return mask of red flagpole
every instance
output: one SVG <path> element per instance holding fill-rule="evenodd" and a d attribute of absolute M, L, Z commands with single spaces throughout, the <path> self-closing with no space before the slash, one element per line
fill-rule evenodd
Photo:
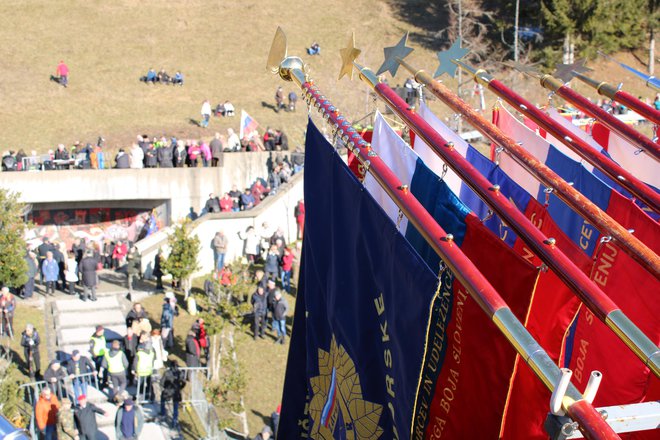
<path fill-rule="evenodd" d="M 580 139 L 573 139 L 570 132 L 558 124 L 531 103 L 516 93 L 499 81 L 495 79 L 482 70 L 476 70 L 459 61 L 455 60 L 458 65 L 472 74 L 477 82 L 483 85 L 527 116 L 548 132 L 561 141 L 584 159 L 591 163 L 634 195 L 656 213 L 660 213 L 660 195 L 638 179 L 632 174 L 598 151 Z"/>
<path fill-rule="evenodd" d="M 648 120 L 656 125 L 660 125 L 660 111 L 659 111 L 630 94 L 622 90 L 620 90 L 606 82 L 599 82 L 580 73 L 574 72 L 577 78 L 594 88 L 600 94 L 623 104 L 637 113 L 643 116 Z"/>
<path fill-rule="evenodd" d="M 379 82 L 371 70 L 354 63 L 360 73 L 360 79 L 369 84 L 394 112 L 443 159 L 448 166 L 483 200 L 499 215 L 545 264 L 553 270 L 557 275 L 596 316 L 621 338 L 624 343 L 651 369 L 656 376 L 660 377 L 660 348 L 646 336 L 596 284 L 586 275 L 564 254 L 555 245 L 555 240 L 547 237 L 539 230 L 504 196 L 500 192 L 498 186 L 492 184 L 482 175 L 448 142 L 443 138 L 401 98 L 387 85 Z"/>
<path fill-rule="evenodd" d="M 426 85 L 428 90 L 448 105 L 451 109 L 465 116 L 475 128 L 496 144 L 502 146 L 519 164 L 536 177 L 545 185 L 554 189 L 557 195 L 575 211 L 581 215 L 597 228 L 601 233 L 611 236 L 617 240 L 623 250 L 656 277 L 660 279 L 660 259 L 658 255 L 622 226 L 543 163 L 505 134 L 495 125 L 483 117 L 448 88 L 440 82 L 433 79 L 430 74 L 422 70 L 416 70 L 403 60 L 399 60 L 400 65 L 416 76 L 415 80 L 420 83 Z"/>
<path fill-rule="evenodd" d="M 288 57 L 280 64 L 279 73 L 282 78 L 297 83 L 303 91 L 303 97 L 310 106 L 314 106 L 323 115 L 323 119 L 334 127 L 335 131 L 367 170 L 387 193 L 465 287 L 472 297 L 487 314 L 548 389 L 552 391 L 559 382 L 562 373 L 543 349 L 534 339 L 519 321 L 499 294 L 453 241 L 453 237 L 445 232 L 412 194 L 408 189 L 384 163 L 345 118 L 307 77 L 303 70 L 303 61 L 296 57 Z M 597 440 L 607 440 L 620 438 L 596 410 L 573 385 L 569 383 L 564 405 L 570 417 L 578 423 L 586 438 Z M 571 413 L 569 408 L 578 405 Z"/>
<path fill-rule="evenodd" d="M 594 104 L 559 80 L 549 75 L 543 75 L 540 79 L 541 85 L 547 89 L 555 93 L 566 100 L 572 103 L 610 129 L 634 144 L 640 146 L 649 156 L 660 162 L 660 146 L 647 137 L 635 130 L 630 126 L 598 106 Z"/>

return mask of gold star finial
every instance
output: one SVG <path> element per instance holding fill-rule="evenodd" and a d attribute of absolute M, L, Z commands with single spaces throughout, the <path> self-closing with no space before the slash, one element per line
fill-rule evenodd
<path fill-rule="evenodd" d="M 338 79 L 341 80 L 344 76 L 348 76 L 351 81 L 353 77 L 353 63 L 362 51 L 355 47 L 355 43 L 354 32 L 352 32 L 348 40 L 347 47 L 340 49 L 340 55 L 342 60 L 342 64 Z"/>

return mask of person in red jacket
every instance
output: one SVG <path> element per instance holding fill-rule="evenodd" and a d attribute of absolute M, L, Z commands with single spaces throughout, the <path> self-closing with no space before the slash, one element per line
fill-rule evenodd
<path fill-rule="evenodd" d="M 233 200 L 229 195 L 228 193 L 224 193 L 223 197 L 220 200 L 220 206 L 221 212 L 231 212 L 233 208 Z"/>
<path fill-rule="evenodd" d="M 117 241 L 113 251 L 112 258 L 113 268 L 116 269 L 123 265 L 125 261 L 128 251 L 126 243 L 121 241 Z"/>
<path fill-rule="evenodd" d="M 305 212 L 305 208 L 304 201 L 300 200 L 295 208 L 294 214 L 296 219 L 297 229 L 297 239 L 300 240 L 303 238 L 304 228 Z"/>
<path fill-rule="evenodd" d="M 293 262 L 294 257 L 290 249 L 287 246 L 284 250 L 284 254 L 281 259 L 281 275 L 282 287 L 287 293 L 291 293 L 291 273 Z"/>

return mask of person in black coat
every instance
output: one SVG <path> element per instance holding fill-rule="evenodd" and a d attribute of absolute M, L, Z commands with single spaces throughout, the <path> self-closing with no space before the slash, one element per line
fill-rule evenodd
<path fill-rule="evenodd" d="M 157 149 L 156 154 L 158 165 L 161 168 L 169 168 L 173 167 L 173 149 L 171 146 L 163 145 Z"/>
<path fill-rule="evenodd" d="M 259 285 L 254 293 L 253 293 L 251 301 L 253 307 L 254 319 L 254 338 L 256 341 L 257 337 L 264 338 L 266 326 L 266 316 L 268 309 L 267 297 L 263 286 Z"/>
<path fill-rule="evenodd" d="M 38 378 L 41 376 L 40 371 L 40 355 L 39 351 L 40 339 L 39 334 L 32 324 L 27 324 L 26 329 L 22 332 L 21 339 L 21 345 L 24 349 L 25 360 L 31 378 Z M 32 367 L 34 364 L 34 370 Z"/>
<path fill-rule="evenodd" d="M 198 343 L 195 337 L 196 335 L 194 331 L 189 331 L 185 342 L 186 350 L 186 365 L 189 367 L 200 367 L 200 348 Z"/>
<path fill-rule="evenodd" d="M 74 414 L 74 421 L 78 430 L 79 440 L 96 440 L 98 431 L 98 427 L 95 414 L 106 415 L 106 412 L 91 403 L 88 403 L 85 395 L 78 396 L 78 408 L 75 409 Z"/>
<path fill-rule="evenodd" d="M 185 384 L 184 376 L 179 367 L 177 361 L 171 360 L 168 365 L 168 367 L 163 376 L 160 383 L 161 387 L 160 416 L 164 417 L 166 413 L 165 410 L 165 405 L 167 401 L 172 400 L 173 404 L 173 409 L 172 426 L 174 427 L 178 425 L 178 410 L 179 404 L 182 400 L 181 391 Z"/>
<path fill-rule="evenodd" d="M 62 399 L 65 388 L 65 381 L 67 377 L 66 369 L 61 366 L 59 360 L 53 360 L 47 369 L 44 374 L 44 379 L 48 384 L 53 394 L 57 395 L 60 400 Z"/>
<path fill-rule="evenodd" d="M 96 372 L 96 368 L 89 358 L 80 355 L 79 350 L 74 350 L 72 353 L 72 358 L 67 362 L 66 367 L 67 373 L 71 379 L 76 399 L 83 395 L 87 395 L 87 383 L 90 379 L 89 377 L 81 378 L 80 375 Z"/>
<path fill-rule="evenodd" d="M 57 286 L 55 287 L 63 291 L 66 291 L 66 283 L 64 271 L 65 267 L 65 257 L 57 245 L 55 242 L 51 251 L 53 254 L 53 259 L 57 262 L 59 269 L 59 277 L 58 275 L 59 282 L 55 284 L 61 283 L 61 287 Z"/>
<path fill-rule="evenodd" d="M 122 347 L 128 361 L 129 365 L 133 365 L 137 351 L 138 345 L 138 341 L 139 337 L 135 335 L 132 327 L 127 325 L 127 335 L 123 337 L 122 343 Z M 129 368 L 127 372 L 127 381 L 129 385 L 132 385 L 134 381 L 133 369 Z M 143 317 L 147 317 L 145 313 Z"/>
<path fill-rule="evenodd" d="M 79 265 L 79 269 L 83 286 L 83 292 L 81 298 L 84 301 L 91 299 L 92 301 L 96 301 L 97 269 L 98 261 L 94 256 L 93 251 L 86 251 L 85 256 L 81 261 Z"/>
<path fill-rule="evenodd" d="M 130 162 L 129 155 L 126 154 L 123 148 L 121 148 L 115 158 L 116 165 L 115 168 L 120 169 L 126 169 L 130 168 Z"/>

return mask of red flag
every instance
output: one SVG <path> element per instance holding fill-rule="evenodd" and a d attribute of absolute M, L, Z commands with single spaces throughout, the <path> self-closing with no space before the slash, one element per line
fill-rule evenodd
<path fill-rule="evenodd" d="M 592 370 L 600 370 L 603 374 L 603 379 L 594 404 L 600 406 L 634 403 L 644 400 L 649 387 L 650 371 L 614 333 L 584 308 L 579 313 L 574 332 L 567 338 L 566 361 L 570 368 L 574 370 L 574 382 L 579 390 L 585 386 Z M 660 290 L 660 282 L 635 262 L 613 242 L 607 242 L 597 249 L 591 274 L 593 280 L 655 344 L 660 344 L 660 303 L 657 299 L 657 294 Z M 656 253 L 660 253 L 660 232 L 657 223 L 645 214 L 631 201 L 613 191 L 607 213 L 624 227 L 634 230 L 634 234 Z"/>
<path fill-rule="evenodd" d="M 460 284 L 457 280 L 453 287 L 455 300 L 453 316 L 447 327 L 447 353 L 441 373 L 435 383 L 434 396 L 426 417 L 419 417 L 422 412 L 418 401 L 416 422 L 423 419 L 428 421 L 425 431 L 418 429 L 418 424 L 414 423 L 413 438 L 496 438 L 499 432 L 510 379 L 516 359 L 516 352 Z M 467 231 L 461 248 L 498 291 L 519 319 L 524 320 L 537 277 L 537 271 L 522 259 L 517 257 L 473 215 L 467 215 Z M 423 369 L 420 387 L 423 395 L 425 378 Z M 426 346 L 433 347 L 431 339 Z"/>

